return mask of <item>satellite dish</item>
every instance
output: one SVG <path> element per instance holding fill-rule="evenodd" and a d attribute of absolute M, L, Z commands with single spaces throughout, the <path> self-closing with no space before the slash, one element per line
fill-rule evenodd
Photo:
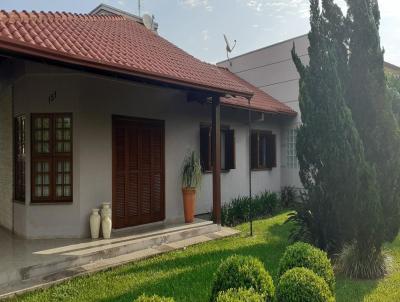
<path fill-rule="evenodd" d="M 150 16 L 149 14 L 144 14 L 142 18 L 144 26 L 148 29 L 150 30 L 154 30 L 154 16 Z"/>
<path fill-rule="evenodd" d="M 237 41 L 235 40 L 234 39 L 234 44 L 232 48 L 230 44 L 230 43 L 226 35 L 224 34 L 223 34 L 226 45 L 227 58 L 231 66 L 232 66 L 232 62 L 230 60 L 229 54 L 233 51 L 236 45 Z"/>

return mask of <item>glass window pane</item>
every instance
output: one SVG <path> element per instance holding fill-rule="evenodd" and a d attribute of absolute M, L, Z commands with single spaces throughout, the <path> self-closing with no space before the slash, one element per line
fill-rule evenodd
<path fill-rule="evenodd" d="M 42 173 L 42 162 L 41 164 L 40 162 L 36 164 L 36 171 L 40 173 L 41 171 Z"/>
<path fill-rule="evenodd" d="M 71 135 L 70 130 L 65 130 L 64 133 L 64 140 L 70 140 L 71 139 Z"/>
<path fill-rule="evenodd" d="M 63 179 L 62 174 L 58 174 L 57 176 L 57 180 L 56 183 L 58 184 L 62 184 L 63 183 Z"/>
<path fill-rule="evenodd" d="M 70 183 L 70 174 L 65 174 L 64 177 L 64 184 L 65 184 L 69 185 Z"/>
<path fill-rule="evenodd" d="M 43 197 L 49 197 L 49 186 L 43 186 Z"/>
<path fill-rule="evenodd" d="M 38 130 L 40 131 L 35 131 L 35 140 L 37 141 L 41 141 L 42 139 L 42 131 Z"/>
<path fill-rule="evenodd" d="M 64 128 L 71 128 L 71 118 L 69 117 L 64 117 Z"/>
<path fill-rule="evenodd" d="M 49 130 L 44 130 L 43 133 L 43 141 L 49 141 Z"/>
<path fill-rule="evenodd" d="M 65 161 L 64 164 L 64 172 L 70 172 L 70 162 L 69 161 Z"/>
<path fill-rule="evenodd" d="M 38 197 L 42 197 L 42 187 L 40 186 L 36 186 L 35 189 L 35 196 Z"/>
<path fill-rule="evenodd" d="M 63 139 L 62 135 L 63 136 L 62 134 L 62 130 L 57 130 L 56 133 L 56 139 L 58 140 L 62 140 Z"/>
<path fill-rule="evenodd" d="M 45 129 L 49 129 L 50 122 L 49 118 L 43 118 L 42 123 L 42 127 Z"/>
<path fill-rule="evenodd" d="M 70 186 L 65 186 L 64 189 L 64 196 L 66 197 L 70 197 L 71 195 L 71 190 Z"/>
<path fill-rule="evenodd" d="M 41 118 L 36 118 L 35 121 L 35 127 L 40 129 L 41 127 L 42 129 L 42 122 Z"/>
<path fill-rule="evenodd" d="M 56 193 L 57 197 L 62 197 L 63 195 L 62 185 L 61 187 L 60 185 L 56 187 Z"/>
<path fill-rule="evenodd" d="M 49 163 L 47 162 L 43 162 L 43 172 L 49 172 Z"/>
<path fill-rule="evenodd" d="M 59 142 L 57 144 L 56 151 L 60 153 L 63 152 L 63 143 Z"/>
<path fill-rule="evenodd" d="M 43 184 L 45 185 L 49 185 L 50 183 L 49 174 L 44 174 L 43 177 Z"/>
<path fill-rule="evenodd" d="M 35 184 L 37 185 L 41 185 L 42 183 L 42 175 L 36 175 L 35 180 Z"/>
<path fill-rule="evenodd" d="M 56 127 L 59 128 L 63 128 L 63 120 L 60 116 L 58 119 L 57 117 L 56 123 Z"/>
<path fill-rule="evenodd" d="M 49 153 L 50 151 L 49 147 L 49 143 L 43 143 L 42 148 L 42 152 L 45 153 Z"/>
<path fill-rule="evenodd" d="M 67 143 L 64 143 L 64 152 L 71 152 L 71 144 L 69 142 L 65 142 Z"/>

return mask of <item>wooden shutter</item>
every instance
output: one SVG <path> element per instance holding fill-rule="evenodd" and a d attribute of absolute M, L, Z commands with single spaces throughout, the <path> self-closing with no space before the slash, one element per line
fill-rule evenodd
<path fill-rule="evenodd" d="M 234 130 L 230 129 L 226 131 L 225 138 L 226 139 L 225 144 L 225 158 L 226 164 L 225 162 L 226 169 L 234 169 L 236 168 L 235 161 L 235 139 Z"/>
<path fill-rule="evenodd" d="M 113 167 L 114 165 L 113 187 L 114 193 L 112 205 L 113 223 L 114 227 L 119 228 L 125 226 L 125 211 L 126 181 L 125 182 L 126 174 L 126 130 L 121 121 L 119 124 L 114 127 L 113 160 L 114 160 Z"/>
<path fill-rule="evenodd" d="M 276 161 L 276 135 L 272 134 L 268 133 L 270 134 L 267 134 L 267 168 L 271 169 L 277 166 Z"/>
<path fill-rule="evenodd" d="M 204 171 L 211 171 L 211 127 L 207 126 L 201 126 L 200 129 L 200 159 L 203 172 Z"/>
<path fill-rule="evenodd" d="M 259 154 L 258 139 L 258 132 L 255 131 L 251 133 L 251 151 L 250 149 L 251 157 L 251 167 L 252 169 L 256 169 L 259 168 L 259 162 L 258 158 Z"/>

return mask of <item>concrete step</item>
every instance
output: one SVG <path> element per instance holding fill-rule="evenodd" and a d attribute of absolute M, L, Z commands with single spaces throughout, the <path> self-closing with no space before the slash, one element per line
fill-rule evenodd
<path fill-rule="evenodd" d="M 117 232 L 114 239 L 89 241 L 35 252 L 35 254 L 40 255 L 45 260 L 37 264 L 20 268 L 16 268 L 15 271 L 0 271 L 0 291 L 11 284 L 40 278 L 65 271 L 72 268 L 79 267 L 104 259 L 113 258 L 158 246 L 194 237 L 219 231 L 220 227 L 209 221 L 198 221 L 192 224 L 178 225 L 172 225 L 149 231 L 143 230 L 133 235 L 131 229 L 130 232 Z M 46 256 L 51 259 L 48 262 Z"/>
<path fill-rule="evenodd" d="M 204 226 L 200 228 L 194 228 L 194 232 L 190 235 L 187 230 L 183 230 L 171 233 L 178 233 L 183 232 L 180 240 L 171 240 L 180 236 L 177 234 L 164 234 L 168 240 L 160 244 L 117 255 L 110 257 L 105 257 L 79 265 L 71 266 L 62 270 L 59 270 L 36 276 L 29 279 L 23 280 L 9 284 L 8 288 L 0 289 L 0 299 L 18 295 L 41 288 L 46 288 L 58 283 L 63 282 L 72 278 L 104 270 L 124 264 L 144 259 L 175 250 L 183 249 L 189 246 L 221 238 L 237 235 L 239 231 L 228 228 L 220 228 L 219 226 L 211 224 L 207 229 L 213 232 L 208 232 Z M 127 245 L 135 244 L 131 242 Z"/>

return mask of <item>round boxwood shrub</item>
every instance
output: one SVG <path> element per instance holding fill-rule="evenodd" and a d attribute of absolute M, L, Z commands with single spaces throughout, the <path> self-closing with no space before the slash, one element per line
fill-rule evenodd
<path fill-rule="evenodd" d="M 331 291 L 334 292 L 335 284 L 335 278 L 333 269 L 330 261 L 328 258 L 326 253 L 319 249 L 309 244 L 305 243 L 298 242 L 288 247 L 285 252 L 280 261 L 278 271 L 278 276 L 282 276 L 287 270 L 297 267 L 302 267 L 307 268 L 311 270 L 326 281 Z"/>
<path fill-rule="evenodd" d="M 156 295 L 150 296 L 143 295 L 139 297 L 134 301 L 137 302 L 174 302 L 174 299 L 172 298 L 161 297 Z"/>
<path fill-rule="evenodd" d="M 289 270 L 283 274 L 277 286 L 276 299 L 277 302 L 302 302 L 306 301 L 319 302 L 334 302 L 335 300 L 326 282 L 311 270 L 302 267 L 298 267 Z"/>
<path fill-rule="evenodd" d="M 264 302 L 265 300 L 263 296 L 261 294 L 257 293 L 252 289 L 247 289 L 239 288 L 241 289 L 232 288 L 228 290 L 223 292 L 219 293 L 216 300 L 218 302 Z"/>
<path fill-rule="evenodd" d="M 275 288 L 271 276 L 265 269 L 263 264 L 256 258 L 248 256 L 242 256 L 234 255 L 222 262 L 214 276 L 211 297 L 212 302 L 216 301 L 219 292 L 233 288 L 254 289 L 254 291 L 262 295 L 265 301 L 272 301 L 275 292 Z"/>

